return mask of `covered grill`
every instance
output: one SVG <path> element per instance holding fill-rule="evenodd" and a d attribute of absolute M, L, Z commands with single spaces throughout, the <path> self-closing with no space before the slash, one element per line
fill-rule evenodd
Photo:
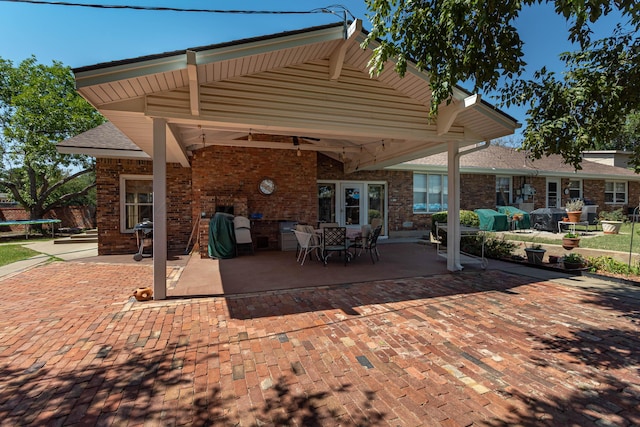
<path fill-rule="evenodd" d="M 140 223 L 139 223 L 134 226 L 134 231 L 137 239 L 138 251 L 132 258 L 136 261 L 140 261 L 144 257 L 152 257 L 153 237 L 153 222 L 146 220 Z M 145 254 L 145 248 L 148 251 Z"/>
<path fill-rule="evenodd" d="M 535 229 L 543 231 L 558 232 L 558 224 L 566 215 L 566 210 L 559 208 L 541 208 L 530 212 L 531 227 Z"/>

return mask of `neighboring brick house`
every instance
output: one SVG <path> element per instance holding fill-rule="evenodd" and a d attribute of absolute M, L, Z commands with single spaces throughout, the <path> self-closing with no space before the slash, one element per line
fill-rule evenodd
<path fill-rule="evenodd" d="M 525 151 L 519 151 L 513 148 L 493 145 L 460 157 L 460 209 L 494 208 L 500 205 L 512 205 L 527 211 L 547 207 L 563 208 L 568 200 L 579 198 L 598 206 L 598 211 L 603 210 L 609 211 L 622 208 L 626 212 L 629 207 L 637 207 L 640 202 L 640 176 L 627 168 L 614 166 L 614 161 L 605 162 L 602 156 L 612 157 L 617 152 L 598 152 L 597 161 L 592 160 L 595 156 L 587 152 L 581 164 L 582 169 L 576 170 L 563 162 L 561 157 L 556 155 L 534 160 L 530 159 Z M 396 170 L 410 170 L 413 174 L 413 212 L 417 217 L 426 216 L 446 208 L 446 199 L 447 159 L 445 153 L 406 162 L 390 168 Z M 416 223 L 423 222 L 415 218 Z"/>

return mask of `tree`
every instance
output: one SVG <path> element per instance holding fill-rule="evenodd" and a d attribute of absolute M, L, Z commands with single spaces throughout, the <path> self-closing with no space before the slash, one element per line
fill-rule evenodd
<path fill-rule="evenodd" d="M 431 113 L 435 115 L 440 104 L 450 102 L 454 86 L 461 81 L 473 85 L 473 91 L 498 92 L 504 104 L 529 105 L 528 117 L 524 133 L 523 148 L 529 149 L 534 157 L 553 154 L 561 154 L 567 163 L 580 168 L 580 151 L 612 144 L 615 129 L 621 129 L 621 123 L 630 123 L 640 110 L 638 84 L 640 46 L 637 35 L 640 24 L 640 9 L 635 0 L 592 0 L 588 2 L 560 0 L 466 0 L 366 0 L 371 16 L 372 28 L 365 43 L 379 42 L 369 63 L 372 74 L 380 73 L 388 60 L 395 60 L 395 71 L 404 76 L 408 61 L 413 61 L 419 69 L 428 71 L 432 90 Z M 531 80 L 520 79 L 526 65 L 523 59 L 523 44 L 513 23 L 522 10 L 523 5 L 531 6 L 544 2 L 554 4 L 556 12 L 570 22 L 568 39 L 578 46 L 577 52 L 561 55 L 569 70 L 562 82 L 544 69 L 537 71 Z M 592 42 L 590 24 L 614 11 L 628 21 L 625 26 L 619 25 L 611 37 Z M 640 172 L 640 144 L 635 144 L 632 164 Z M 558 102 L 562 108 L 556 112 Z"/>
<path fill-rule="evenodd" d="M 8 190 L 16 201 L 28 211 L 31 219 L 38 219 L 52 209 L 63 206 L 69 201 L 88 194 L 95 185 L 95 180 L 88 181 L 80 188 L 71 184 L 76 180 L 93 172 L 95 168 L 94 159 L 84 156 L 60 154 L 55 147 L 55 143 L 84 132 L 104 122 L 104 118 L 76 92 L 74 79 L 70 69 L 55 61 L 49 66 L 38 64 L 35 57 L 30 57 L 14 67 L 12 62 L 0 58 L 0 186 Z"/>

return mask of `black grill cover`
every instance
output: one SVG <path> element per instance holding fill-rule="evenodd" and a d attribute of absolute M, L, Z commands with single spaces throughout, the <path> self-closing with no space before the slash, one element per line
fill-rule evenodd
<path fill-rule="evenodd" d="M 541 208 L 530 212 L 530 217 L 532 228 L 543 231 L 558 232 L 558 222 L 562 220 L 566 215 L 566 210 L 558 208 Z"/>

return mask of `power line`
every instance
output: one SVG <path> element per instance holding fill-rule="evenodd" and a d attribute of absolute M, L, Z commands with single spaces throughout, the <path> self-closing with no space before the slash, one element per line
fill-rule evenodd
<path fill-rule="evenodd" d="M 27 4 L 47 5 L 104 9 L 142 10 L 143 11 L 163 11 L 178 12 L 201 13 L 234 14 L 263 14 L 282 15 L 305 14 L 327 13 L 339 16 L 335 9 L 351 16 L 354 20 L 355 18 L 346 7 L 338 4 L 306 11 L 280 11 L 258 10 L 237 10 L 205 9 L 182 8 L 170 7 L 146 6 L 124 5 L 88 4 L 79 3 L 38 0 L 0 0 L 0 2 L 29 3 Z"/>

